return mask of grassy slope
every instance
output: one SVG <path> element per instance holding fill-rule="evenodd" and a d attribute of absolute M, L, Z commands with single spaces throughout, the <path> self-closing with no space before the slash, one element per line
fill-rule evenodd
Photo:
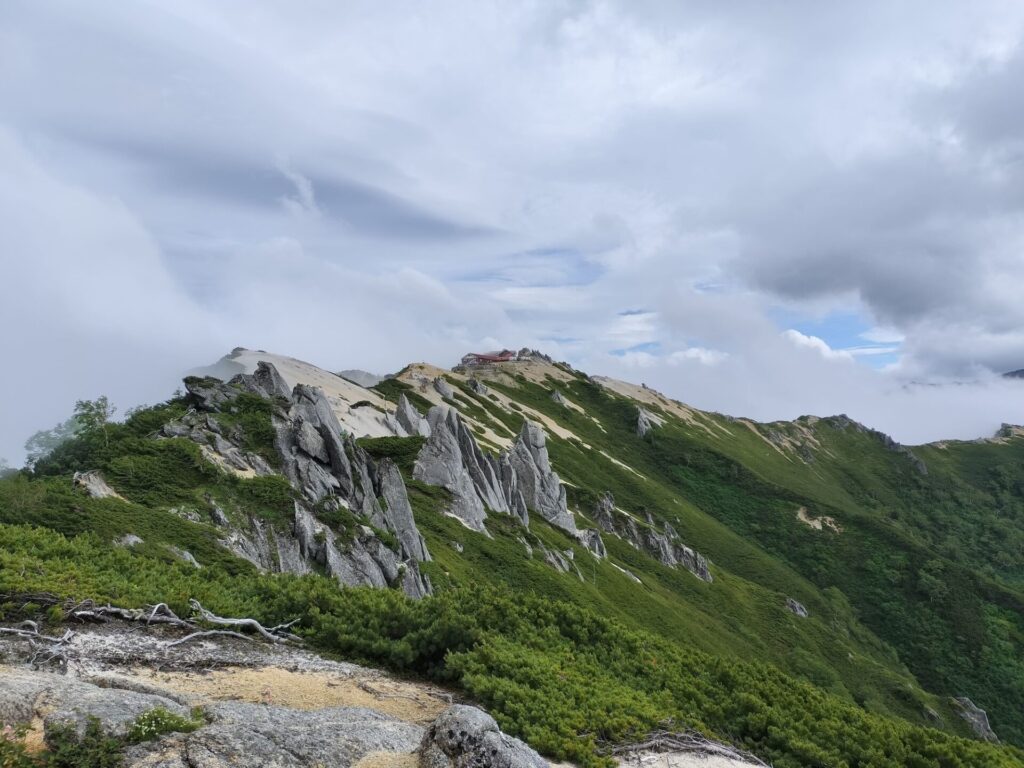
<path fill-rule="evenodd" d="M 590 508 L 592 492 L 609 487 L 625 510 L 646 510 L 673 523 L 685 540 L 732 573 L 802 600 L 817 616 L 831 616 L 824 594 L 849 601 L 864 624 L 891 646 L 927 689 L 970 696 L 989 711 L 998 733 L 1020 744 L 1024 738 L 1024 600 L 1018 590 L 1020 546 L 1021 462 L 1024 440 L 1010 440 L 1007 444 L 961 443 L 915 449 L 931 470 L 922 476 L 909 457 L 886 446 L 878 436 L 840 420 L 809 420 L 803 425 L 759 425 L 762 434 L 729 417 L 698 413 L 696 425 L 671 417 L 645 441 L 634 435 L 635 405 L 580 377 L 570 384 L 490 381 L 492 386 L 571 429 L 590 449 L 571 441 L 552 440 L 552 456 L 564 478 L 582 488 L 575 496 L 583 510 Z M 811 516 L 833 516 L 844 528 L 842 534 L 813 530 L 796 519 L 797 508 L 806 507 Z M 761 435 L 773 429 L 807 441 L 807 463 L 796 450 L 778 450 Z M 586 417 L 551 401 L 550 392 L 555 386 L 587 410 Z M 643 479 L 601 458 L 600 448 L 644 475 Z M 872 695 L 855 684 L 849 689 L 858 700 L 870 701 Z M 998 544 L 1001 567 L 991 565 L 992 546 Z M 603 430 L 587 416 L 597 416 Z"/>
<path fill-rule="evenodd" d="M 488 523 L 494 540 L 468 532 L 456 521 L 430 513 L 430 505 L 420 503 L 416 516 L 437 559 L 457 584 L 497 581 L 579 603 L 703 650 L 769 661 L 875 710 L 923 723 L 925 706 L 938 710 L 952 729 L 963 731 L 963 726 L 943 699 L 924 694 L 890 648 L 858 623 L 844 596 L 836 590 L 824 591 L 693 505 L 657 479 L 657 467 L 643 478 L 602 456 L 598 447 L 633 467 L 642 466 L 644 458 L 625 449 L 631 445 L 642 453 L 650 448 L 625 427 L 618 431 L 610 418 L 601 418 L 606 433 L 587 416 L 553 403 L 546 387 L 520 382 L 516 386 L 490 384 L 524 405 L 548 414 L 593 446 L 589 449 L 571 440 L 548 439 L 554 463 L 569 486 L 571 506 L 588 511 L 599 493 L 612 489 L 619 506 L 631 511 L 648 511 L 671 522 L 686 540 L 711 557 L 716 581 L 709 586 L 686 572 L 665 567 L 614 537 L 604 536 L 612 561 L 636 574 L 644 584 L 638 587 L 609 562 L 600 563 L 559 531 L 534 516 L 530 529 L 555 549 L 571 548 L 586 581 L 557 574 L 536 555 L 530 561 L 510 522 L 498 516 Z M 480 410 L 515 433 L 523 416 L 498 407 L 492 399 L 462 389 L 458 404 L 478 418 Z M 595 390 L 593 396 L 626 420 L 635 417 L 634 407 Z M 793 596 L 809 607 L 813 617 L 801 621 L 784 607 L 785 596 Z M 450 542 L 457 541 L 466 549 L 459 555 Z"/>

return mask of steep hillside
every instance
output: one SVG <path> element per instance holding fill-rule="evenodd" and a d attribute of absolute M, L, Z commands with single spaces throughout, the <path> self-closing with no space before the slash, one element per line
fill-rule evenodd
<path fill-rule="evenodd" d="M 184 606 L 193 596 L 221 611 L 281 622 L 299 615 L 301 628 L 320 648 L 456 683 L 492 709 L 500 724 L 549 754 L 589 762 L 613 743 L 638 740 L 668 718 L 750 749 L 780 765 L 1019 765 L 1020 752 L 964 738 L 988 733 L 974 704 L 988 711 L 994 731 L 1006 742 L 1024 744 L 1024 470 L 1022 433 L 1008 426 L 994 440 L 906 448 L 842 416 L 767 425 L 694 410 L 644 387 L 586 375 L 526 349 L 514 360 L 448 371 L 416 363 L 368 388 L 292 358 L 240 349 L 186 381 L 187 395 L 132 414 L 125 422 L 86 429 L 19 476 L 0 482 L 0 538 L 5 539 L 0 585 L 13 618 L 33 609 L 32 594 Z"/>

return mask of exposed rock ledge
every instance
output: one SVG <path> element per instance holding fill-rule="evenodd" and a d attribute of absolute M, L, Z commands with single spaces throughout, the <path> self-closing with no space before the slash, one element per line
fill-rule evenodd
<path fill-rule="evenodd" d="M 67 673 L 36 671 L 23 666 L 32 652 L 26 641 L 0 634 L 0 654 L 10 666 L 0 666 L 0 724 L 29 724 L 27 743 L 42 747 L 46 733 L 60 723 L 81 727 L 90 715 L 97 717 L 106 733 L 121 734 L 138 715 L 158 707 L 187 717 L 194 706 L 203 707 L 206 724 L 191 734 L 174 733 L 127 749 L 124 768 L 313 768 L 319 766 L 372 768 L 545 768 L 550 764 L 522 742 L 501 732 L 491 716 L 458 700 L 453 693 L 426 683 L 399 680 L 379 670 L 323 659 L 301 647 L 256 644 L 228 638 L 213 642 L 204 640 L 167 649 L 165 643 L 181 633 L 175 628 L 155 625 L 142 632 L 114 620 L 107 624 L 80 627 L 65 648 Z M 708 741 L 700 751 L 674 752 L 624 751 L 615 758 L 622 768 L 746 768 L 755 763 L 717 756 L 736 752 Z"/>
<path fill-rule="evenodd" d="M 29 742 L 41 746 L 61 726 L 83 733 L 89 718 L 96 717 L 105 733 L 120 738 L 140 715 L 157 707 L 187 718 L 192 707 L 202 707 L 205 724 L 193 733 L 174 733 L 125 749 L 125 768 L 226 768 L 352 766 L 367 758 L 380 765 L 439 768 L 488 764 L 510 768 L 546 768 L 547 762 L 521 741 L 503 734 L 489 715 L 473 706 L 452 705 L 452 694 L 427 684 L 403 682 L 377 671 L 349 664 L 326 661 L 300 649 L 263 647 L 230 639 L 215 643 L 203 641 L 169 651 L 161 646 L 161 633 L 134 634 L 112 625 L 80 633 L 67 651 L 70 658 L 66 675 L 19 666 L 0 667 L 0 723 L 30 725 Z M 0 643 L 5 658 L 19 657 L 18 642 L 4 638 Z"/>

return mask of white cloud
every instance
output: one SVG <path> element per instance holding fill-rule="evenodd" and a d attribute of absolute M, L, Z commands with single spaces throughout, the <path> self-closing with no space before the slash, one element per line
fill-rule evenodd
<path fill-rule="evenodd" d="M 728 354 L 720 351 L 699 347 L 690 347 L 683 350 L 678 350 L 668 355 L 666 363 L 671 366 L 677 366 L 686 361 L 694 360 L 706 366 L 713 366 L 718 364 L 728 358 Z"/>
<path fill-rule="evenodd" d="M 848 350 L 834 350 L 822 339 L 816 336 L 804 334 L 794 329 L 788 329 L 781 335 L 798 347 L 814 350 L 824 358 L 830 360 L 853 361 L 853 354 Z"/>
<path fill-rule="evenodd" d="M 63 414 L 72 399 L 119 387 L 117 400 L 153 399 L 165 378 L 240 343 L 305 356 L 330 367 L 392 370 L 415 358 L 452 364 L 468 348 L 537 346 L 595 372 L 636 369 L 697 405 L 769 417 L 841 410 L 918 435 L 971 422 L 979 435 L 1016 413 L 1010 390 L 988 384 L 984 404 L 964 398 L 927 413 L 933 394 L 897 394 L 908 379 L 978 378 L 1024 365 L 1024 258 L 1024 108 L 1017 94 L 1024 69 L 1024 6 L 992 0 L 961 7 L 928 3 L 795 4 L 781 11 L 752 4 L 462 2 L 285 6 L 250 0 L 214 4 L 184 0 L 126 7 L 115 3 L 14 3 L 0 9 L 0 93 L 7 129 L 0 147 L 3 323 L 18 330 L 3 350 L 61 382 L 60 388 L 18 388 L 22 415 L 4 427 L 0 455 Z M 769 309 L 778 304 L 819 317 L 854 304 L 873 327 L 851 348 L 794 331 L 780 336 Z M 849 361 L 897 351 L 901 362 L 882 374 Z M 87 373 L 56 377 L 69 362 Z"/>

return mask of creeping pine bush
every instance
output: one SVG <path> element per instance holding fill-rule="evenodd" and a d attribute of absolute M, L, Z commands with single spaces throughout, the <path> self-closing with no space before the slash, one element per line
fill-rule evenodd
<path fill-rule="evenodd" d="M 107 736 L 103 731 L 98 719 L 90 718 L 83 735 L 79 736 L 73 726 L 51 729 L 47 736 L 48 750 L 41 753 L 30 752 L 25 745 L 24 740 L 27 730 L 23 727 L 16 729 L 6 725 L 0 733 L 0 768 L 119 768 L 123 765 L 122 752 L 123 745 L 120 740 Z"/>

